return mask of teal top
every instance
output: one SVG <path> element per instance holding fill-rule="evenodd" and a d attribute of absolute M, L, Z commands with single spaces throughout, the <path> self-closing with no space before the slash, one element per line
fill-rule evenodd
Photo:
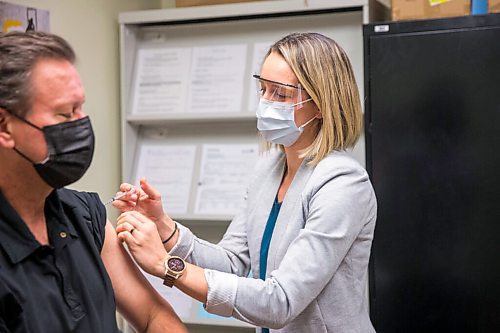
<path fill-rule="evenodd" d="M 267 268 L 267 261 L 269 248 L 272 237 L 273 232 L 279 212 L 281 207 L 281 203 L 278 200 L 277 196 L 276 196 L 270 213 L 267 222 L 264 232 L 261 244 L 260 255 L 260 276 L 259 274 L 260 279 L 265 280 Z M 262 333 L 269 333 L 269 328 L 262 328 Z"/>

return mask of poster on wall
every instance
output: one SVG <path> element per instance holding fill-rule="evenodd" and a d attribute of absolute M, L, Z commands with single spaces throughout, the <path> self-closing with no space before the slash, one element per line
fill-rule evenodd
<path fill-rule="evenodd" d="M 7 3 L 7 2 L 0 1 L 0 21 L 2 32 L 19 31 L 28 31 L 32 30 L 41 31 L 50 31 L 49 16 L 49 11 L 47 10 Z"/>

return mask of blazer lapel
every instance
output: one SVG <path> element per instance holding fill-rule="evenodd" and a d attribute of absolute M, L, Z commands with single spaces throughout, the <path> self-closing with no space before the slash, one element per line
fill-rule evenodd
<path fill-rule="evenodd" d="M 285 155 L 280 153 L 280 157 L 276 159 L 274 165 L 266 171 L 267 174 L 262 176 L 262 184 L 256 194 L 255 201 L 255 205 L 249 219 L 248 230 L 249 237 L 248 240 L 250 249 L 256 249 L 254 253 L 252 253 L 252 267 L 260 267 L 260 249 L 264 231 L 271 209 L 283 176 L 285 161 Z M 258 275 L 257 270 L 253 273 Z"/>
<path fill-rule="evenodd" d="M 286 234 L 286 229 L 289 227 L 298 228 L 294 225 L 289 225 L 293 221 L 292 217 L 296 214 L 296 208 L 301 205 L 301 193 L 310 177 L 314 169 L 313 167 L 308 167 L 307 164 L 308 160 L 303 160 L 302 163 L 289 188 L 282 203 L 274 231 L 272 237 L 269 252 L 267 272 L 269 273 L 273 270 L 277 268 L 282 259 L 277 256 L 283 238 Z M 302 224 L 299 228 L 303 228 Z"/>

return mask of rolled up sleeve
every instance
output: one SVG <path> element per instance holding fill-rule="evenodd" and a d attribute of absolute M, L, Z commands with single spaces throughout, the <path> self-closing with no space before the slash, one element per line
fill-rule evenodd
<path fill-rule="evenodd" d="M 205 305 L 206 310 L 210 313 L 226 317 L 232 316 L 236 298 L 238 283 L 238 277 L 233 274 L 225 273 L 213 270 L 205 269 L 205 275 L 208 285 L 207 303 Z"/>

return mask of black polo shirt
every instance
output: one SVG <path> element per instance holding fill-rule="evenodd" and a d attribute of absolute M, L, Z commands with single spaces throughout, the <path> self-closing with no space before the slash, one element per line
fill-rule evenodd
<path fill-rule="evenodd" d="M 47 199 L 45 205 L 45 214 L 50 245 L 42 245 L 38 242 L 13 208 L 0 192 L 0 332 L 66 333 L 70 332 L 101 333 L 118 333 L 115 316 L 116 306 L 111 282 L 99 254 L 104 240 L 106 217 L 105 209 L 96 194 L 62 189 L 54 191 Z"/>

